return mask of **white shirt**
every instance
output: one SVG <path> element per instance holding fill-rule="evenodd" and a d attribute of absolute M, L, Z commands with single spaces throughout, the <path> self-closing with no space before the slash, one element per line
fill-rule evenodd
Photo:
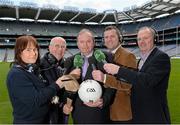
<path fill-rule="evenodd" d="M 112 52 L 110 53 L 115 54 L 117 50 L 121 47 L 121 44 L 119 44 L 119 46 L 113 50 L 109 52 Z"/>

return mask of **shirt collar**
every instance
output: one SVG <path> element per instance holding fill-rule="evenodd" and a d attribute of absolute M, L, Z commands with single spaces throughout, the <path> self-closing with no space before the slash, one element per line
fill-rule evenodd
<path fill-rule="evenodd" d="M 142 54 L 141 52 L 140 55 L 141 59 L 145 62 L 148 57 L 154 49 L 156 47 L 153 47 L 149 52 Z"/>
<path fill-rule="evenodd" d="M 87 55 L 86 56 L 81 53 L 81 56 L 84 57 L 88 58 L 92 56 L 93 55 L 93 51 Z"/>
<path fill-rule="evenodd" d="M 117 50 L 121 47 L 121 43 L 120 45 L 115 48 L 115 49 L 110 52 L 114 54 L 115 54 Z"/>

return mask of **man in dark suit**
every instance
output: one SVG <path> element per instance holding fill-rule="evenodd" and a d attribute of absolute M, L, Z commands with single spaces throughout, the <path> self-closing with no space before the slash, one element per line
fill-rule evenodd
<path fill-rule="evenodd" d="M 93 77 L 95 80 L 103 82 L 108 87 L 116 89 L 116 94 L 113 103 L 110 107 L 110 115 L 111 123 L 121 124 L 124 123 L 131 123 L 132 119 L 131 100 L 130 102 L 131 93 L 131 89 L 132 85 L 122 80 L 118 80 L 115 76 L 108 74 L 104 74 L 99 70 L 94 70 L 93 73 Z M 118 28 L 117 28 L 114 26 L 108 26 L 105 28 L 104 35 L 104 43 L 107 48 L 110 52 L 114 54 L 113 63 L 124 66 L 136 69 L 136 58 L 134 54 L 130 52 L 126 49 L 121 46 L 122 41 L 122 37 L 121 33 Z"/>
<path fill-rule="evenodd" d="M 95 102 L 91 102 L 85 103 L 81 101 L 78 95 L 74 101 L 74 105 L 72 115 L 74 124 L 90 124 L 94 123 L 98 124 L 103 123 L 109 123 L 109 107 L 112 101 L 115 92 L 116 91 L 110 88 L 105 88 L 101 83 L 101 85 L 103 92 L 102 97 L 96 101 Z M 82 29 L 79 33 L 77 37 L 77 45 L 80 51 L 79 55 L 81 55 L 84 60 L 84 65 L 87 57 L 87 67 L 86 72 L 83 71 L 85 71 L 83 67 L 82 70 L 73 66 L 73 61 L 75 56 L 73 56 L 67 59 L 65 65 L 65 66 L 67 69 L 67 73 L 76 74 L 80 74 L 79 84 L 80 83 L 81 85 L 82 81 L 89 79 L 93 79 L 92 76 L 93 67 L 92 64 L 94 64 L 97 69 L 100 69 L 104 71 L 102 63 L 98 63 L 95 58 L 94 55 L 94 51 L 95 41 L 93 35 L 91 31 L 87 29 Z M 108 55 L 106 59 L 107 59 L 108 62 L 112 56 Z"/>
<path fill-rule="evenodd" d="M 104 69 L 109 73 L 116 76 L 118 79 L 122 79 L 126 80 L 133 85 L 132 100 L 134 123 L 158 123 L 156 124 L 164 123 L 169 124 L 170 122 L 170 116 L 168 107 L 167 96 L 168 83 L 170 72 L 170 59 L 168 55 L 157 48 L 155 47 L 154 43 L 156 35 L 156 31 L 149 27 L 143 27 L 139 29 L 137 39 L 141 57 L 138 67 L 139 71 L 135 71 L 128 69 L 128 68 L 113 64 L 106 64 L 104 65 Z"/>

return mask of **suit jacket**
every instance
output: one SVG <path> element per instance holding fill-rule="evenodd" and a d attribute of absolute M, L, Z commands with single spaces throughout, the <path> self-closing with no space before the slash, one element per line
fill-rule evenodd
<path fill-rule="evenodd" d="M 94 107 L 89 107 L 83 104 L 83 103 L 80 99 L 78 95 L 74 101 L 74 107 L 72 115 L 74 123 L 76 124 L 76 123 L 80 124 L 81 123 L 86 124 L 90 124 L 94 123 L 98 124 L 103 123 L 108 123 L 109 121 L 109 107 L 112 102 L 113 98 L 114 98 L 115 90 L 108 88 L 103 87 L 103 83 L 100 83 L 101 87 L 102 85 L 103 92 L 102 96 L 103 100 L 103 106 L 102 108 Z M 87 79 L 93 79 L 92 77 L 92 73 L 93 69 L 91 64 L 93 63 L 96 67 L 96 69 L 100 69 L 100 70 L 104 71 L 103 68 L 103 64 L 97 62 L 94 56 L 90 56 L 88 60 L 89 62 L 89 66 L 86 74 L 84 79 L 80 78 L 79 81 L 80 85 L 82 82 L 83 81 Z M 65 63 L 65 67 L 67 67 L 67 73 L 68 73 L 74 69 L 73 63 L 74 57 L 73 55 L 72 57 L 68 58 Z M 108 56 L 107 55 L 105 56 L 109 58 L 106 58 L 108 62 L 112 59 L 110 55 Z"/>
<path fill-rule="evenodd" d="M 106 85 L 117 90 L 116 93 L 114 101 L 110 108 L 110 117 L 112 121 L 124 121 L 131 120 L 132 118 L 131 104 L 130 100 L 131 90 L 132 85 L 122 81 L 123 80 L 119 80 L 115 78 L 117 77 L 111 75 L 107 75 L 106 79 L 105 84 Z M 114 60 L 113 58 L 114 63 L 119 65 L 129 67 L 134 68 L 138 67 L 136 65 L 136 58 L 133 54 L 122 47 L 120 47 L 116 52 L 114 55 Z"/>
<path fill-rule="evenodd" d="M 170 59 L 168 55 L 157 48 L 155 48 L 150 54 L 149 56 L 143 65 L 140 71 L 132 71 L 126 68 L 122 67 L 120 68 L 118 73 L 117 76 L 127 80 L 128 81 L 133 84 L 132 100 L 133 110 L 134 114 L 133 115 L 135 124 L 136 123 L 155 123 L 159 124 L 161 123 L 165 123 L 169 124 L 170 122 L 170 116 L 168 108 L 167 99 L 167 95 L 168 83 L 170 72 Z"/>

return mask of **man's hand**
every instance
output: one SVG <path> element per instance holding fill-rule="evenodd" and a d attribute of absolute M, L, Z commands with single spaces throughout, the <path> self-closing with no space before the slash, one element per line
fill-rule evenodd
<path fill-rule="evenodd" d="M 103 67 L 107 73 L 114 75 L 118 73 L 120 66 L 110 63 L 107 63 L 106 65 L 105 63 Z"/>
<path fill-rule="evenodd" d="M 59 77 L 56 81 L 55 83 L 60 87 L 58 88 L 63 88 L 64 86 L 63 87 L 63 82 L 62 81 L 63 77 Z"/>
<path fill-rule="evenodd" d="M 64 114 L 69 115 L 72 111 L 73 109 L 72 104 L 69 108 L 68 104 L 66 104 L 63 106 L 63 110 Z"/>
<path fill-rule="evenodd" d="M 86 105 L 90 107 L 97 107 L 102 108 L 103 104 L 103 99 L 98 99 L 98 100 L 94 102 L 90 102 L 84 103 Z"/>
<path fill-rule="evenodd" d="M 63 76 L 59 78 L 56 82 L 56 84 L 58 84 L 60 88 L 66 87 L 65 88 L 65 90 L 71 92 L 77 92 L 77 91 L 79 88 L 79 84 L 75 78 L 71 75 L 63 75 Z"/>
<path fill-rule="evenodd" d="M 104 80 L 104 73 L 99 70 L 93 70 L 92 75 L 94 80 L 101 82 L 105 81 Z"/>
<path fill-rule="evenodd" d="M 71 75 L 75 76 L 76 79 L 79 79 L 81 74 L 81 69 L 79 68 L 77 68 L 73 70 L 70 72 L 70 76 Z"/>

